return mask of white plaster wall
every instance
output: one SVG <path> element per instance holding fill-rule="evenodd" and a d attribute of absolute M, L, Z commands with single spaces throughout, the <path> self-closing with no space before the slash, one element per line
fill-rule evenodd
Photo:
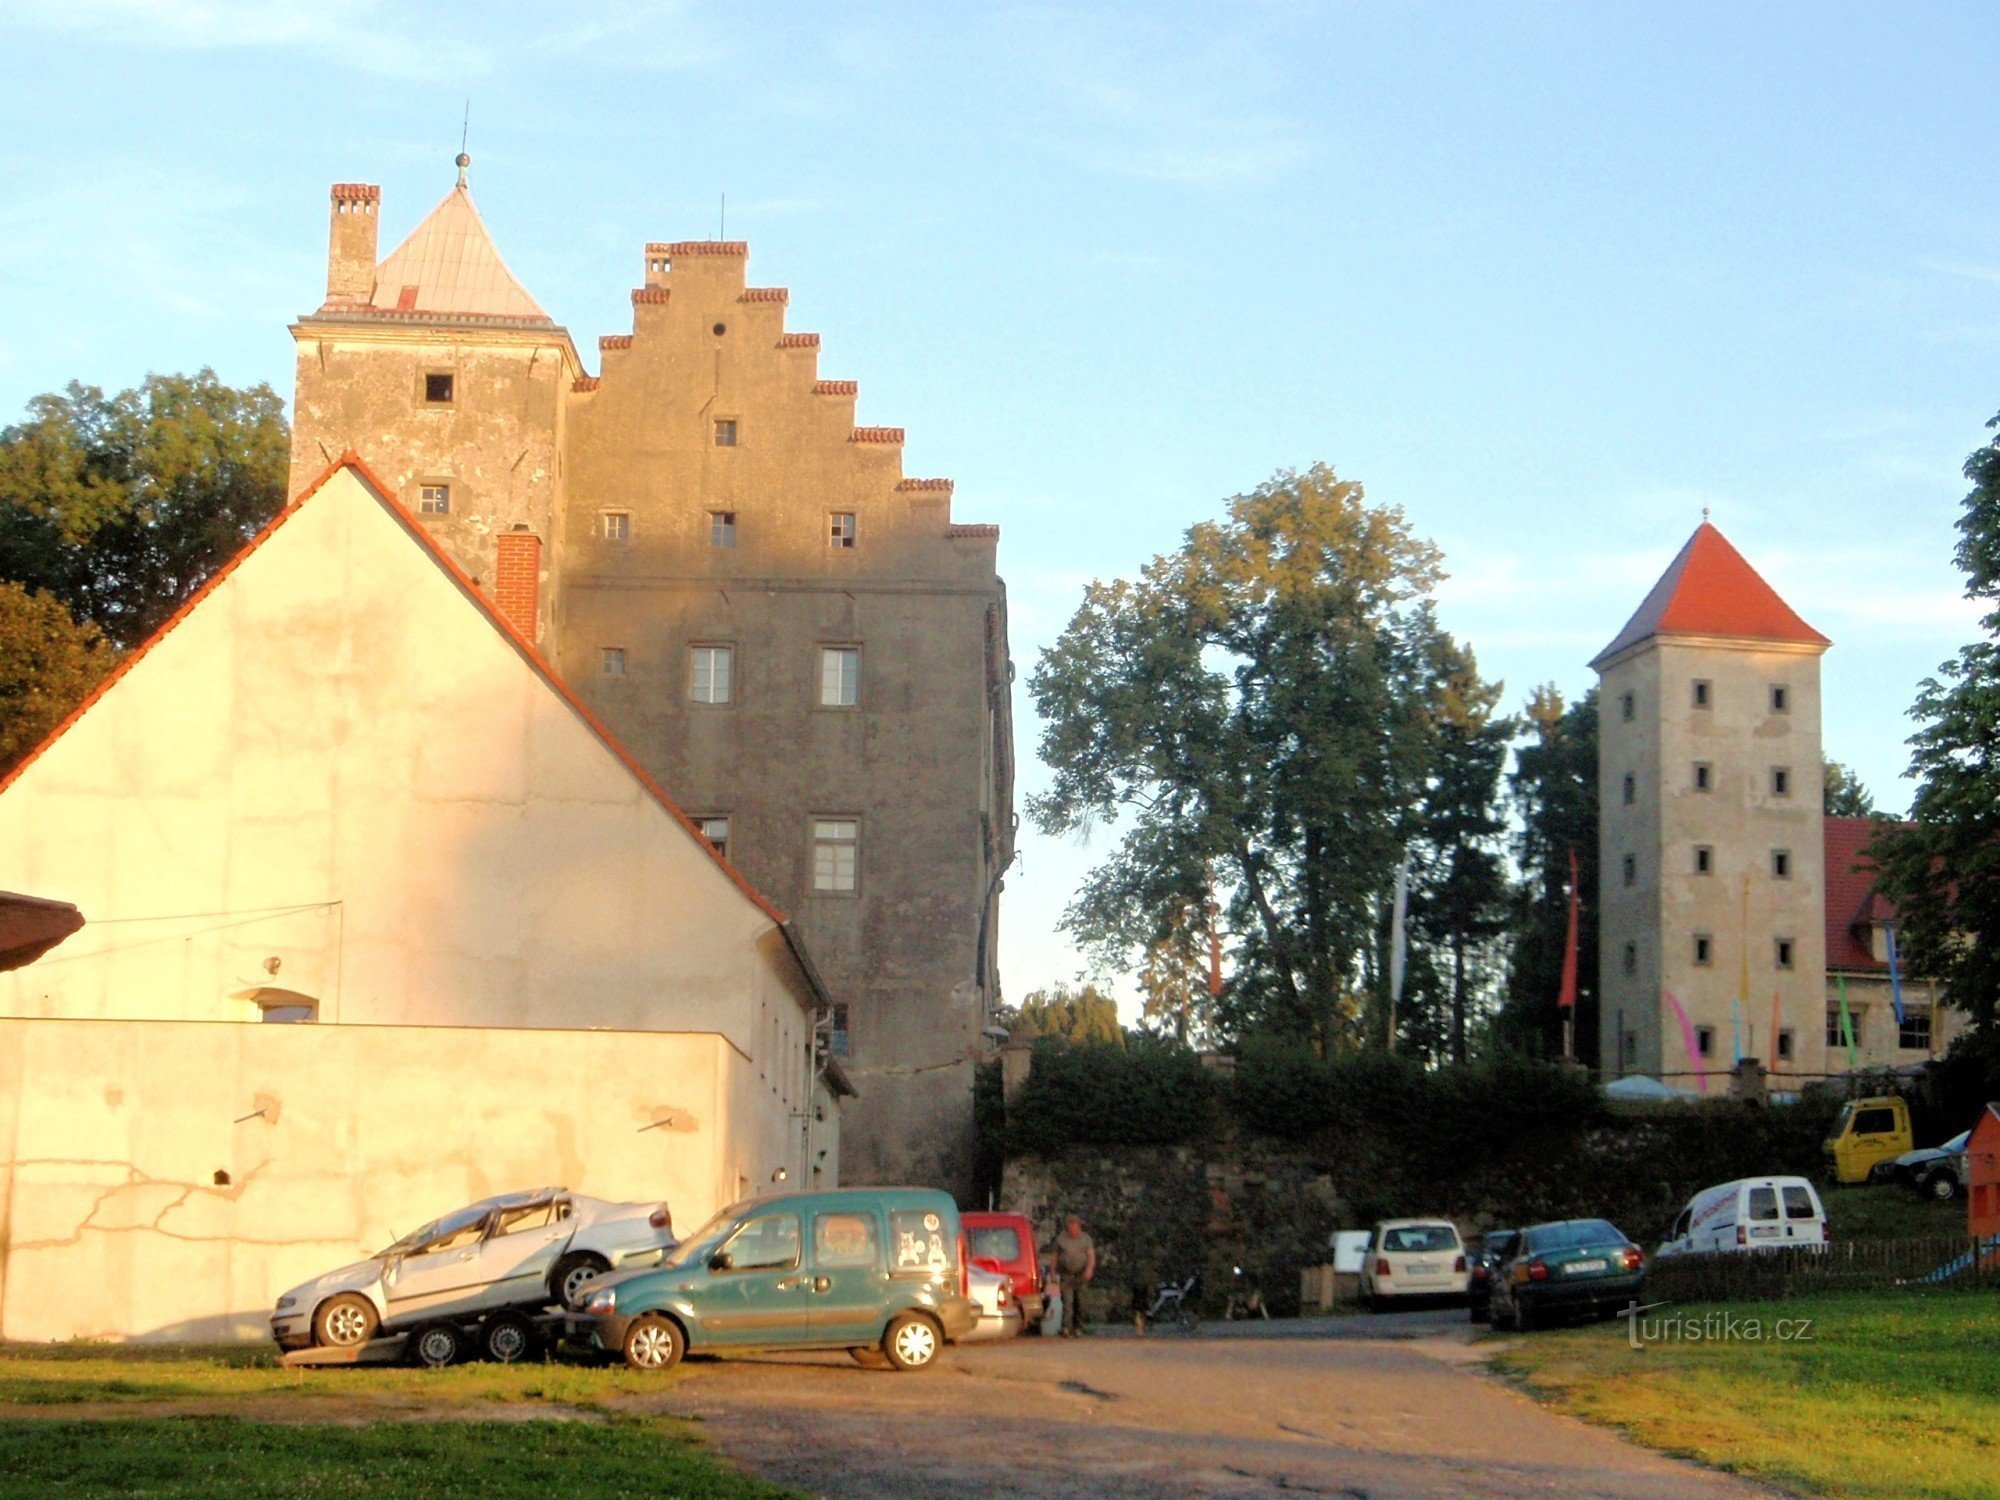
<path fill-rule="evenodd" d="M 275 1295 L 302 1280 L 370 1253 L 437 1214 L 493 1193 L 552 1184 L 612 1200 L 668 1200 L 677 1231 L 688 1232 L 747 1187 L 765 1191 L 779 1166 L 798 1182 L 805 1150 L 799 1123 L 771 1108 L 753 1062 L 716 1034 L 691 1034 L 0 1019 L 0 1339 L 265 1337 Z"/>
<path fill-rule="evenodd" d="M 44 961 L 0 980 L 0 1015 L 257 1020 L 247 989 L 272 983 L 316 997 L 323 1021 L 373 1024 L 712 1030 L 784 1081 L 777 1103 L 795 1107 L 807 1088 L 805 988 L 771 918 L 747 898 L 354 473 L 343 469 L 282 524 L 0 796 L 0 866 L 10 886 L 78 904 L 90 925 Z"/>

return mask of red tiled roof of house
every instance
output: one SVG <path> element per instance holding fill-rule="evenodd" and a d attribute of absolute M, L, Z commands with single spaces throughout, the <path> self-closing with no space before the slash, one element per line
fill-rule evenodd
<path fill-rule="evenodd" d="M 1862 852 L 1884 823 L 1876 819 L 1826 816 L 1824 822 L 1826 964 L 1829 971 L 1887 972 L 1887 963 L 1874 958 L 1867 924 L 1892 920 L 1896 915 L 1895 905 L 1875 890 L 1875 867 Z"/>
<path fill-rule="evenodd" d="M 1685 635 L 1775 641 L 1825 647 L 1831 642 L 1797 615 L 1714 526 L 1705 520 L 1689 539 L 1624 628 L 1592 662 L 1592 667 L 1656 635 Z"/>

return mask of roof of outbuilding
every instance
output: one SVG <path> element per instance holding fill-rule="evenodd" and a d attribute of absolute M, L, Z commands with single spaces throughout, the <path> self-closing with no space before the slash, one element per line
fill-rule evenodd
<path fill-rule="evenodd" d="M 376 269 L 373 292 L 368 305 L 375 310 L 533 319 L 553 323 L 548 315 L 505 266 L 465 186 L 461 182 Z"/>
<path fill-rule="evenodd" d="M 1863 937 L 1871 923 L 1892 921 L 1898 915 L 1895 905 L 1875 889 L 1876 866 L 1862 852 L 1884 824 L 1878 819 L 1827 816 L 1824 820 L 1825 896 L 1824 900 L 1826 965 L 1829 971 L 1887 973 L 1887 963 L 1876 959 L 1871 944 Z"/>
<path fill-rule="evenodd" d="M 1656 635 L 1675 635 L 1760 640 L 1826 647 L 1831 641 L 1804 621 L 1751 566 L 1716 527 L 1704 519 L 1621 631 L 1591 662 L 1593 667 Z"/>

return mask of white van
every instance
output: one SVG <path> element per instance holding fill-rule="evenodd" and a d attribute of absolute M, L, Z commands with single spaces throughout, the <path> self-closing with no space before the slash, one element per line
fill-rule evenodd
<path fill-rule="evenodd" d="M 1733 1181 L 1703 1190 L 1681 1211 L 1656 1254 L 1720 1253 L 1828 1243 L 1825 1208 L 1810 1180 L 1797 1176 L 1772 1176 Z"/>

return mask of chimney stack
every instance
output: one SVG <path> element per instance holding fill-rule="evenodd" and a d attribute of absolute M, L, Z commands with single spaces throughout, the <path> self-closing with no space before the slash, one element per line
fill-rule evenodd
<path fill-rule="evenodd" d="M 377 254 L 380 189 L 376 184 L 343 183 L 332 186 L 327 292 L 327 303 L 366 304 L 372 298 Z"/>
<path fill-rule="evenodd" d="M 538 640 L 539 584 L 542 541 L 525 524 L 517 523 L 512 529 L 499 535 L 497 543 L 494 601 L 500 613 L 531 643 Z"/>

